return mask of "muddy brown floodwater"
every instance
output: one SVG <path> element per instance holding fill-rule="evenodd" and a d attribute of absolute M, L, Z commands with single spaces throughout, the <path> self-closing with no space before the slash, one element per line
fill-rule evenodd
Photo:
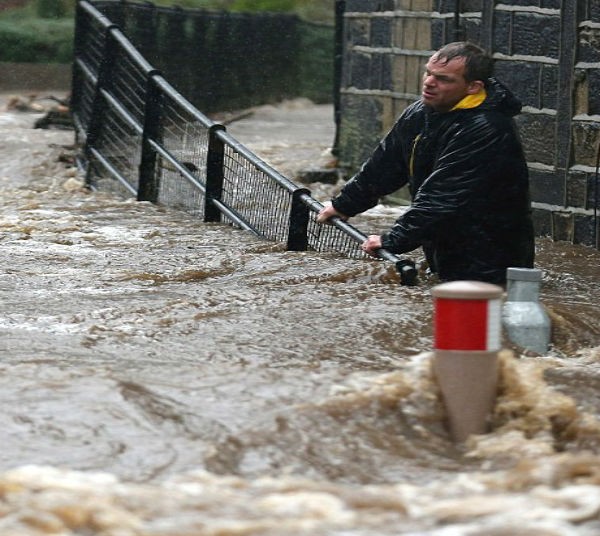
<path fill-rule="evenodd" d="M 393 269 L 376 261 L 357 261 L 326 254 L 290 252 L 226 225 L 202 223 L 179 211 L 84 190 L 78 171 L 68 163 L 73 132 L 32 129 L 37 113 L 6 110 L 0 114 L 0 186 L 0 243 L 4 260 L 0 280 L 0 431 L 0 534 L 26 536 L 43 534 L 154 535 L 336 535 L 340 536 L 433 535 L 589 536 L 600 534 L 600 252 L 539 238 L 537 264 L 544 272 L 542 300 L 553 320 L 553 344 L 547 356 L 527 355 L 508 345 L 501 355 L 501 382 L 489 434 L 471 437 L 464 445 L 453 445 L 444 426 L 444 411 L 431 371 L 431 281 L 425 280 L 417 287 L 401 287 Z M 325 158 L 333 137 L 332 108 L 296 101 L 255 109 L 253 114 L 228 126 L 233 135 L 287 175 Z M 398 208 L 378 206 L 357 222 L 368 230 L 390 225 Z M 313 191 L 326 198 L 337 186 L 313 185 Z"/>

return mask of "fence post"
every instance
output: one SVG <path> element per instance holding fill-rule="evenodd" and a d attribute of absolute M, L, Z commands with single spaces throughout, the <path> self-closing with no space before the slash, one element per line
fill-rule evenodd
<path fill-rule="evenodd" d="M 159 179 L 156 170 L 157 153 L 149 143 L 150 138 L 158 141 L 160 134 L 160 121 L 162 110 L 162 95 L 155 81 L 158 71 L 151 71 L 148 75 L 145 99 L 144 124 L 143 128 L 141 154 L 141 159 L 139 167 L 139 176 L 137 197 L 138 201 L 149 201 L 155 204 L 158 200 L 159 186 Z"/>
<path fill-rule="evenodd" d="M 81 4 L 77 2 L 75 14 L 75 27 L 73 45 L 74 60 L 72 65 L 71 102 L 71 107 L 74 117 L 81 113 L 84 90 L 82 76 L 77 61 L 81 56 L 84 44 L 84 32 L 85 16 Z M 76 121 L 75 136 L 75 144 L 81 146 L 81 137 L 83 133 L 80 128 L 80 123 Z"/>
<path fill-rule="evenodd" d="M 303 202 L 302 197 L 306 195 L 310 197 L 310 190 L 303 188 L 298 188 L 293 192 L 289 223 L 288 233 L 287 250 L 292 251 L 306 251 L 308 247 L 308 233 L 309 209 L 307 205 Z"/>
<path fill-rule="evenodd" d="M 221 199 L 223 186 L 224 174 L 224 144 L 218 136 L 218 132 L 225 131 L 225 126 L 218 124 L 213 124 L 209 129 L 209 136 L 207 156 L 206 175 L 206 190 L 205 195 L 204 218 L 205 222 L 221 222 L 221 212 L 212 201 Z"/>
<path fill-rule="evenodd" d="M 91 176 L 92 166 L 88 163 L 92 161 L 91 150 L 95 145 L 100 133 L 100 129 L 103 121 L 106 108 L 101 90 L 112 88 L 112 71 L 115 64 L 116 56 L 116 41 L 113 37 L 113 32 L 118 30 L 117 24 L 109 24 L 105 30 L 105 39 L 103 55 L 100 64 L 93 102 L 91 115 L 86 134 L 85 155 L 88 162 L 86 173 L 86 186 L 92 186 Z"/>
<path fill-rule="evenodd" d="M 335 7 L 335 23 L 334 46 L 334 80 L 333 95 L 334 109 L 335 133 L 332 150 L 332 155 L 337 156 L 339 152 L 339 141 L 341 118 L 341 95 L 343 64 L 344 42 L 344 16 L 346 4 L 345 0 L 336 0 Z"/>

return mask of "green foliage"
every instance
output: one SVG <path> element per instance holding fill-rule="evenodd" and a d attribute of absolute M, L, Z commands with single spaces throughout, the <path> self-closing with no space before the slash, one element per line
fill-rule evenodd
<path fill-rule="evenodd" d="M 217 9 L 224 10 L 253 12 L 264 11 L 270 11 L 294 13 L 304 19 L 309 21 L 333 24 L 335 0 L 155 0 L 155 4 L 163 6 L 171 6 L 178 5 L 185 8 Z"/>
<path fill-rule="evenodd" d="M 67 15 L 67 7 L 66 2 L 59 0 L 35 0 L 36 13 L 39 18 L 56 18 L 56 19 L 64 17 Z"/>
<path fill-rule="evenodd" d="M 71 19 L 59 20 L 27 19 L 16 25 L 12 20 L 0 20 L 0 61 L 11 62 L 56 63 L 68 63 L 72 61 L 73 47 L 73 37 L 74 25 Z"/>
<path fill-rule="evenodd" d="M 300 28 L 301 41 L 299 63 L 299 91 L 301 95 L 306 97 L 317 103 L 324 103 L 331 102 L 333 95 L 333 82 L 334 30 L 330 27 L 307 23 L 303 23 Z"/>
<path fill-rule="evenodd" d="M 261 11 L 284 12 L 293 11 L 296 5 L 296 0 L 235 0 L 229 8 L 233 11 L 252 12 Z"/>

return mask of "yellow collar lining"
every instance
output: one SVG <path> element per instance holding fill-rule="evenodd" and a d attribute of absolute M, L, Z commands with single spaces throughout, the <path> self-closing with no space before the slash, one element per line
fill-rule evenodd
<path fill-rule="evenodd" d="M 461 109 L 469 109 L 474 108 L 482 104 L 488 95 L 486 91 L 483 87 L 478 93 L 471 95 L 467 95 L 454 106 L 450 111 Z"/>

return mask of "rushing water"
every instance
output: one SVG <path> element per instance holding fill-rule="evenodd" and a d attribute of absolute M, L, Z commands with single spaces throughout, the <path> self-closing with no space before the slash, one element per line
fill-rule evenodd
<path fill-rule="evenodd" d="M 501 381 L 490 434 L 471 437 L 463 446 L 451 443 L 444 425 L 444 409 L 431 370 L 431 281 L 424 279 L 418 287 L 401 287 L 392 268 L 376 261 L 356 261 L 325 254 L 291 252 L 223 224 L 203 224 L 178 211 L 85 191 L 75 170 L 57 160 L 74 140 L 71 132 L 32 130 L 33 114 L 2 113 L 0 233 L 4 263 L 0 278 L 0 388 L 2 443 L 0 454 L 0 534 L 25 536 L 41 534 L 162 535 L 413 535 L 558 536 L 600 534 L 600 253 L 592 249 L 538 239 L 538 266 L 543 269 L 542 300 L 553 321 L 553 344 L 547 356 L 527 355 L 509 346 L 501 353 Z M 296 106 L 264 107 L 228 129 L 286 174 L 322 156 L 334 136 L 329 107 Z M 367 228 L 385 228 L 397 209 L 379 206 L 362 219 Z M 314 187 L 325 196 L 329 187 Z"/>

